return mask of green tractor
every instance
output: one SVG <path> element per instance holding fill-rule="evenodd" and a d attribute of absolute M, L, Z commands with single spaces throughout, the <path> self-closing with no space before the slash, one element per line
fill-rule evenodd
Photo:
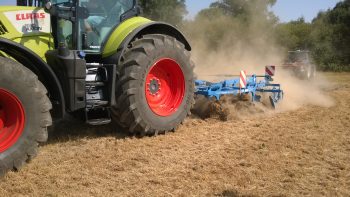
<path fill-rule="evenodd" d="M 54 0 L 45 2 L 37 1 L 28 1 L 36 7 L 26 6 L 0 6 L 0 175 L 9 170 L 17 170 L 37 154 L 39 144 L 47 141 L 48 135 L 47 128 L 67 114 L 79 115 L 89 125 L 104 125 L 113 121 L 132 134 L 143 136 L 150 136 L 175 130 L 190 113 L 190 109 L 194 102 L 194 81 L 193 66 L 190 56 L 191 47 L 182 33 L 173 26 L 165 23 L 152 21 L 140 16 L 140 10 L 136 0 Z"/>

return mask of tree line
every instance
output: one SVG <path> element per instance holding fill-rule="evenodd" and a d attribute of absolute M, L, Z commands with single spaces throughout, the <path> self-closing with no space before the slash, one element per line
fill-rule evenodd
<path fill-rule="evenodd" d="M 289 50 L 309 50 L 319 70 L 332 71 L 350 71 L 350 0 L 345 0 L 337 3 L 335 7 L 325 11 L 321 11 L 311 22 L 307 22 L 302 18 L 285 23 L 281 23 L 278 18 L 268 9 L 275 4 L 277 0 L 217 0 L 208 7 L 200 11 L 194 19 L 188 20 L 185 19 L 186 12 L 185 0 L 140 0 L 139 3 L 143 10 L 143 15 L 151 18 L 157 20 L 165 21 L 178 26 L 191 38 L 205 40 L 208 48 L 213 50 L 224 45 L 232 45 L 238 41 L 248 43 L 257 43 L 261 40 L 280 48 L 286 52 Z M 226 38 L 225 43 L 221 38 Z"/>

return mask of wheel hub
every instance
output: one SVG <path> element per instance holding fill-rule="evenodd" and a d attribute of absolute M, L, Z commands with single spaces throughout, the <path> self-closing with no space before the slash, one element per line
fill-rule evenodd
<path fill-rule="evenodd" d="M 154 96 L 160 91 L 160 85 L 161 87 L 160 80 L 155 78 L 151 80 L 148 85 L 149 87 L 150 94 Z"/>
<path fill-rule="evenodd" d="M 17 97 L 12 93 L 4 89 L 0 89 L 0 153 L 4 152 L 14 145 L 22 134 L 24 129 L 25 119 L 25 115 L 23 106 Z"/>
<path fill-rule="evenodd" d="M 151 68 L 146 78 L 145 92 L 146 98 L 148 105 L 153 112 L 158 115 L 164 117 L 169 116 L 176 112 L 180 106 L 183 100 L 185 93 L 185 82 L 184 75 L 180 66 L 174 59 L 164 58 L 157 61 Z"/>

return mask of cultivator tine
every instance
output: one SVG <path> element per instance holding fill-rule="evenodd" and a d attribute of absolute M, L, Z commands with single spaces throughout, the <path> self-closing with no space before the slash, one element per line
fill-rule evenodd
<path fill-rule="evenodd" d="M 259 95 L 254 95 L 253 99 L 255 99 L 252 101 L 257 102 L 261 102 L 261 96 Z"/>
<path fill-rule="evenodd" d="M 274 109 L 276 108 L 276 102 L 272 96 L 269 96 L 269 99 L 271 104 Z"/>

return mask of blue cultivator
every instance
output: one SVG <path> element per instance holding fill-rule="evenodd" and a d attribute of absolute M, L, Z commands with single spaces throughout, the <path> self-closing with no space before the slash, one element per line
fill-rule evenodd
<path fill-rule="evenodd" d="M 276 84 L 270 83 L 273 81 L 272 77 L 268 74 L 262 76 L 252 75 L 247 77 L 243 79 L 245 83 L 242 85 L 239 84 L 242 83 L 242 77 L 233 79 L 226 80 L 216 83 L 212 83 L 207 81 L 201 80 L 195 80 L 195 89 L 196 87 L 195 94 L 198 95 L 202 95 L 208 98 L 216 98 L 216 100 L 220 100 L 220 97 L 224 95 L 241 95 L 250 93 L 252 97 L 251 97 L 253 102 L 260 102 L 261 96 L 256 93 L 271 93 L 270 98 L 271 105 L 275 108 L 277 103 L 283 98 L 283 90 L 281 90 L 280 84 Z"/>

